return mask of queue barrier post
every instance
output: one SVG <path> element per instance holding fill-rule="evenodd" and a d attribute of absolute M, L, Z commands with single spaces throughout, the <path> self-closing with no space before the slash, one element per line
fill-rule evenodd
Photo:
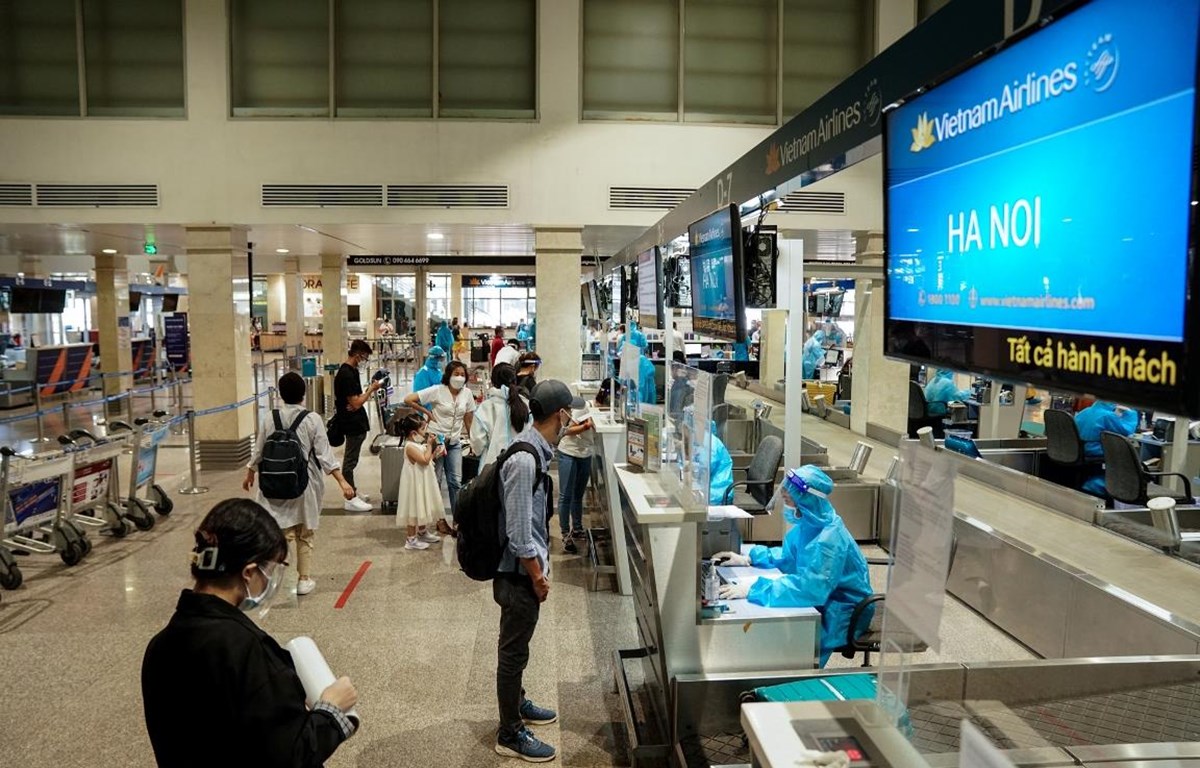
<path fill-rule="evenodd" d="M 188 486 L 179 489 L 180 493 L 187 495 L 196 495 L 206 493 L 210 490 L 198 484 L 197 444 L 195 436 L 195 411 L 189 409 L 186 413 L 188 437 L 189 460 L 190 482 Z"/>
<path fill-rule="evenodd" d="M 45 431 L 43 417 L 41 395 L 41 388 L 35 381 L 32 385 L 36 418 L 37 438 L 31 441 L 38 444 L 50 442 L 49 438 L 45 437 Z"/>

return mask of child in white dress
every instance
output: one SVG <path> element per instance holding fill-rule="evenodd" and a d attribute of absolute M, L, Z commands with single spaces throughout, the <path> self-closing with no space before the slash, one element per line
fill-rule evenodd
<path fill-rule="evenodd" d="M 425 419 L 413 414 L 402 419 L 399 426 L 404 442 L 404 466 L 399 479 L 396 525 L 407 527 L 406 550 L 427 550 L 430 544 L 439 542 L 440 538 L 427 528 L 441 516 L 443 507 L 440 489 L 432 461 L 445 453 L 445 448 L 439 444 L 435 436 L 427 432 Z"/>

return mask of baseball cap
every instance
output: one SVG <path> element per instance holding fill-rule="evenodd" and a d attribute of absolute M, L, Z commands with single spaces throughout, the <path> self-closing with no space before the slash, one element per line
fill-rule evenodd
<path fill-rule="evenodd" d="M 530 409 L 535 419 L 541 419 L 562 409 L 567 408 L 573 409 L 582 408 L 585 404 L 582 398 L 573 395 L 567 385 L 558 380 L 549 379 L 538 383 L 534 387 L 529 397 Z"/>

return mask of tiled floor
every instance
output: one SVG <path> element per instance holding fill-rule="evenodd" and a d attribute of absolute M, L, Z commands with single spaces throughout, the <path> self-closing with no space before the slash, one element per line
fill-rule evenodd
<path fill-rule="evenodd" d="M 487 584 L 472 583 L 454 567 L 440 546 L 416 554 L 402 549 L 403 539 L 390 516 L 342 514 L 331 488 L 317 542 L 318 591 L 304 598 L 282 595 L 263 625 L 282 642 L 301 634 L 313 636 L 337 673 L 349 675 L 359 688 L 364 728 L 331 759 L 329 766 L 486 766 L 506 762 L 491 751 L 495 727 L 494 668 L 498 613 Z M 238 473 L 205 473 L 203 480 L 212 490 L 202 496 L 176 496 L 176 511 L 147 533 L 134 532 L 122 541 L 98 535 L 93 553 L 79 566 L 67 569 L 56 557 L 22 559 L 26 582 L 20 590 L 0 594 L 0 751 L 4 764 L 28 768 L 119 765 L 130 767 L 154 765 L 142 717 L 139 681 L 141 656 L 147 640 L 168 620 L 180 589 L 188 585 L 187 557 L 195 524 L 218 499 L 241 494 Z M 526 684 L 532 697 L 560 712 L 560 722 L 538 732 L 559 748 L 563 766 L 628 765 L 619 701 L 611 691 L 611 651 L 637 646 L 632 599 L 589 590 L 583 556 L 563 556 L 555 544 L 553 589 L 534 640 Z M 1027 658 L 1029 654 L 960 604 L 947 598 L 942 653 L 923 655 L 919 660 Z M 164 487 L 176 489 L 186 468 L 186 450 L 165 449 L 161 467 Z M 378 493 L 378 461 L 366 454 L 359 473 L 361 487 Z M 366 560 L 371 564 L 343 610 L 333 605 L 354 574 Z M 881 582 L 884 569 L 874 568 L 873 579 Z M 857 663 L 835 658 L 830 665 Z"/>

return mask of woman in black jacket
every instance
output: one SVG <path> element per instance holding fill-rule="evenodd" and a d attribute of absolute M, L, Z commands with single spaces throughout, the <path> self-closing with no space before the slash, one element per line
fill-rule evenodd
<path fill-rule="evenodd" d="M 195 589 L 183 591 L 169 625 L 151 640 L 143 660 L 142 685 L 147 727 L 159 767 L 245 765 L 257 768 L 321 766 L 356 728 L 344 713 L 355 705 L 358 695 L 346 677 L 327 687 L 311 710 L 306 707 L 304 691 L 289 653 L 245 615 L 245 611 L 266 611 L 286 569 L 287 543 L 279 526 L 259 504 L 247 499 L 231 499 L 218 503 L 198 526 L 192 558 L 192 574 L 196 580 Z"/>

